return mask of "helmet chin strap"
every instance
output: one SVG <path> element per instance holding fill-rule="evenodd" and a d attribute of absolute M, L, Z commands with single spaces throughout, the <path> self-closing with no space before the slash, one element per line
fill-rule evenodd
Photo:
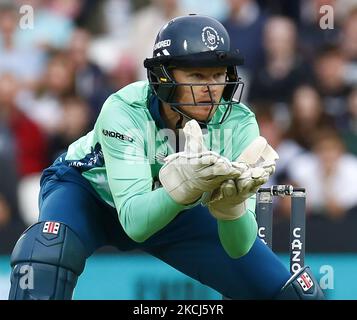
<path fill-rule="evenodd" d="M 176 123 L 175 129 L 178 129 L 176 130 L 183 128 L 183 121 L 184 119 L 182 114 L 180 112 L 179 115 L 179 119 Z"/>

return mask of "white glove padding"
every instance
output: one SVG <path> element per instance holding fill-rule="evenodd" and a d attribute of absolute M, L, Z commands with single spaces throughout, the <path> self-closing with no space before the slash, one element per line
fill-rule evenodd
<path fill-rule="evenodd" d="M 245 149 L 235 162 L 232 163 L 234 167 L 242 168 L 246 168 L 240 177 L 232 180 L 225 181 L 221 186 L 210 193 L 204 193 L 203 202 L 207 204 L 210 211 L 217 219 L 230 220 L 237 219 L 246 212 L 246 205 L 245 200 L 254 195 L 260 186 L 266 183 L 275 170 L 275 162 L 278 158 L 278 155 L 272 147 L 267 143 L 266 139 L 262 137 L 258 137 Z"/>
<path fill-rule="evenodd" d="M 238 218 L 246 212 L 246 200 L 256 193 L 260 186 L 267 182 L 270 176 L 261 168 L 249 168 L 242 174 L 240 178 L 228 180 L 222 183 L 222 184 L 219 188 L 215 189 L 211 196 L 207 205 L 212 215 L 221 220 L 233 220 Z"/>
<path fill-rule="evenodd" d="M 277 152 L 270 146 L 265 138 L 260 136 L 255 138 L 251 144 L 245 149 L 243 151 L 240 155 L 235 162 L 238 163 L 244 163 L 251 167 L 260 167 L 265 169 L 271 176 L 275 171 L 276 160 L 280 159 Z M 236 164 L 240 167 L 241 165 Z"/>
<path fill-rule="evenodd" d="M 172 198 L 176 202 L 180 204 L 191 204 L 198 200 L 205 191 L 211 191 L 220 186 L 223 181 L 236 178 L 240 176 L 242 172 L 239 165 L 233 166 L 228 159 L 212 151 L 207 151 L 203 143 L 203 139 L 202 132 L 198 124 L 195 120 L 190 120 L 183 129 L 186 139 L 184 151 L 170 155 L 165 158 L 165 163 L 159 173 L 159 178 L 162 185 Z"/>

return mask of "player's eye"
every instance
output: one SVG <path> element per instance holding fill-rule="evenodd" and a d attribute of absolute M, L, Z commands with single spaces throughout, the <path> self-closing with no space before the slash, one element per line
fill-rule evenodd
<path fill-rule="evenodd" d="M 202 80 L 204 79 L 204 75 L 203 75 L 200 73 L 193 73 L 189 75 L 191 76 L 190 77 L 194 80 Z"/>
<path fill-rule="evenodd" d="M 221 82 L 225 82 L 224 81 L 226 77 L 226 73 L 224 72 L 218 72 L 220 73 L 216 73 L 214 76 L 214 79 L 217 81 Z"/>

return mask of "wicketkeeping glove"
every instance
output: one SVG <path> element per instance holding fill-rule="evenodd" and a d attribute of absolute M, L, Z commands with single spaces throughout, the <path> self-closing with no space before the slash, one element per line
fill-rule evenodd
<path fill-rule="evenodd" d="M 202 199 L 203 204 L 207 205 L 212 215 L 221 220 L 233 220 L 238 218 L 246 212 L 246 200 L 258 191 L 260 186 L 266 183 L 275 170 L 275 165 L 278 155 L 272 147 L 267 143 L 266 139 L 262 137 L 258 137 L 247 147 L 232 165 L 241 169 L 245 166 L 245 170 L 239 177 L 225 181 L 220 187 L 211 192 L 205 193 Z"/>
<path fill-rule="evenodd" d="M 176 203 L 187 205 L 196 202 L 202 195 L 206 191 L 211 191 L 220 186 L 223 181 L 230 179 L 234 179 L 239 177 L 243 171 L 239 165 L 233 165 L 229 160 L 215 152 L 208 151 L 204 145 L 202 132 L 197 121 L 191 120 L 185 126 L 183 130 L 186 139 L 184 151 L 173 154 L 165 158 L 165 163 L 159 173 L 159 178 L 162 185 Z"/>

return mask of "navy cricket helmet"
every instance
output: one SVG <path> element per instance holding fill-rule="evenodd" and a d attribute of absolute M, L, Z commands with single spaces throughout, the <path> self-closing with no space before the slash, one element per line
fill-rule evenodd
<path fill-rule="evenodd" d="M 180 109 L 180 106 L 189 105 L 207 105 L 207 103 L 202 103 L 196 102 L 192 86 L 207 86 L 209 94 L 211 98 L 212 111 L 216 105 L 226 105 L 226 110 L 218 123 L 222 123 L 228 116 L 231 110 L 233 98 L 238 88 L 241 88 L 237 99 L 240 100 L 244 84 L 240 80 L 237 73 L 237 66 L 243 64 L 243 59 L 238 50 L 231 50 L 230 45 L 230 38 L 225 28 L 220 22 L 213 18 L 206 16 L 191 14 L 191 15 L 178 17 L 171 20 L 161 28 L 157 36 L 153 50 L 153 57 L 145 59 L 144 65 L 147 69 L 147 73 L 149 82 L 153 91 L 161 101 L 169 104 L 171 108 L 185 117 L 192 119 Z M 176 68 L 195 67 L 222 67 L 227 67 L 226 78 L 224 83 L 217 83 L 213 84 L 207 83 L 180 83 L 176 82 L 172 75 L 171 70 Z M 193 98 L 193 103 L 186 104 L 180 103 L 176 100 L 176 93 L 178 86 L 190 86 Z M 217 102 L 213 101 L 210 87 L 213 85 L 224 85 L 221 101 Z M 209 121 L 209 114 L 206 121 L 200 123 L 206 125 Z"/>

